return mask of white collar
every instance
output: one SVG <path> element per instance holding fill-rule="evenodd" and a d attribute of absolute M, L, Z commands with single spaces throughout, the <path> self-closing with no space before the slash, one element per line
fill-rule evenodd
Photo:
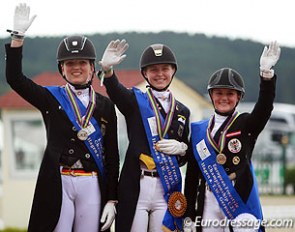
<path fill-rule="evenodd" d="M 215 116 L 215 123 L 220 124 L 221 124 L 225 121 L 228 116 L 224 116 L 216 113 L 214 114 Z"/>
<path fill-rule="evenodd" d="M 89 96 L 89 88 L 81 89 L 75 89 L 75 87 L 70 84 L 69 85 L 71 89 L 76 95 L 76 96 L 81 97 Z"/>
<path fill-rule="evenodd" d="M 170 93 L 170 92 L 169 90 L 163 91 L 157 91 L 152 89 L 152 91 L 155 97 L 162 100 L 166 101 L 166 100 L 168 101 Z"/>

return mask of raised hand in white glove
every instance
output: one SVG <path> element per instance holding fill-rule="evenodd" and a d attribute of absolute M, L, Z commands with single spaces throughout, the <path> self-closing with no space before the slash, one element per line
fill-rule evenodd
<path fill-rule="evenodd" d="M 101 60 L 99 63 L 104 71 L 107 71 L 111 69 L 112 67 L 113 66 L 119 64 L 124 60 L 126 56 L 125 51 L 128 49 L 129 45 L 126 41 L 125 39 L 121 40 L 121 41 L 117 39 L 116 41 L 112 40 L 108 45 L 104 52 L 103 56 Z"/>
<path fill-rule="evenodd" d="M 30 18 L 30 7 L 23 3 L 24 4 L 19 4 L 15 9 L 14 18 L 13 31 L 10 33 L 14 34 L 24 36 L 24 35 L 28 28 L 29 28 L 36 17 L 36 15 L 35 15 Z"/>
<path fill-rule="evenodd" d="M 272 67 L 276 64 L 280 57 L 281 50 L 277 42 L 275 41 L 270 43 L 269 47 L 265 46 L 261 56 L 260 59 L 260 70 L 262 74 L 263 77 L 268 78 L 272 78 L 274 74 L 274 72 L 272 69 Z"/>
<path fill-rule="evenodd" d="M 174 139 L 161 139 L 163 140 L 159 140 L 156 144 L 156 148 L 157 150 L 162 152 L 168 155 L 179 155 L 184 156 L 188 147 L 184 142 L 180 142 Z"/>
<path fill-rule="evenodd" d="M 111 201 L 109 201 L 105 206 L 103 210 L 103 211 L 100 222 L 105 224 L 101 227 L 101 231 L 105 231 L 106 230 L 110 227 L 113 222 L 115 218 L 116 213 L 115 202 Z"/>

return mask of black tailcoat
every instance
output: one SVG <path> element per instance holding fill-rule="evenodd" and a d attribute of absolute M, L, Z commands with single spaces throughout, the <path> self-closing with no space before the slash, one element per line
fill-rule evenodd
<path fill-rule="evenodd" d="M 31 212 L 28 231 L 31 232 L 52 232 L 57 224 L 59 218 L 62 200 L 62 192 L 60 168 L 60 156 L 69 154 L 69 151 L 79 157 L 83 157 L 89 160 L 89 162 L 95 162 L 91 155 L 89 156 L 89 151 L 86 145 L 77 138 L 77 132 L 74 128 L 70 120 L 54 96 L 44 87 L 36 84 L 30 79 L 24 76 L 22 72 L 22 47 L 18 48 L 10 48 L 10 44 L 6 44 L 6 76 L 8 84 L 22 97 L 38 109 L 41 113 L 45 124 L 46 132 L 47 142 L 38 176 Z M 96 107 L 93 116 L 101 127 L 105 128 L 104 137 L 104 163 L 106 175 L 105 182 L 99 174 L 98 178 L 102 199 L 102 209 L 108 199 L 117 200 L 117 188 L 119 172 L 119 160 L 117 134 L 117 120 L 114 105 L 108 98 L 96 93 Z M 98 217 L 92 220 L 100 220 Z M 88 190 L 85 190 L 86 195 Z"/>
<path fill-rule="evenodd" d="M 149 145 L 142 120 L 140 111 L 137 102 L 136 97 L 132 91 L 126 88 L 121 84 L 119 83 L 115 73 L 113 76 L 104 80 L 107 91 L 112 101 L 116 104 L 118 108 L 125 117 L 127 128 L 129 143 L 123 166 L 120 175 L 118 191 L 118 197 L 119 201 L 118 205 L 116 223 L 116 232 L 123 232 L 130 231 L 132 224 L 139 195 L 140 187 L 140 177 L 141 173 L 139 157 L 141 153 L 151 155 Z M 168 134 L 170 139 L 175 139 L 183 142 L 187 144 L 189 131 L 189 120 L 190 112 L 188 108 L 179 102 L 177 101 L 176 106 L 176 110 L 174 114 L 172 123 L 169 129 Z M 180 166 L 186 162 L 186 157 L 182 157 L 179 161 Z M 179 117 L 184 115 L 186 121 L 182 122 Z M 161 113 L 164 114 L 163 110 L 160 109 Z"/>
<path fill-rule="evenodd" d="M 259 96 L 258 100 L 254 107 L 253 111 L 250 113 L 241 113 L 227 132 L 226 140 L 223 152 L 227 157 L 226 162 L 223 166 L 227 174 L 235 173 L 236 177 L 235 188 L 242 199 L 246 203 L 253 185 L 253 180 L 250 168 L 250 163 L 254 147 L 258 136 L 264 128 L 271 115 L 273 108 L 273 104 L 275 96 L 275 91 L 276 75 L 270 80 L 261 80 Z M 185 195 L 187 199 L 188 207 L 186 212 L 186 216 L 191 218 L 194 222 L 196 216 L 202 217 L 204 208 L 205 190 L 205 180 L 200 170 L 190 146 L 188 154 L 188 162 L 185 183 Z M 228 143 L 239 140 L 241 145 L 241 150 L 236 153 L 232 144 Z M 217 137 L 222 133 L 220 129 L 217 133 Z M 234 161 L 238 157 L 239 162 Z M 201 228 L 197 228 L 198 231 L 201 231 Z"/>

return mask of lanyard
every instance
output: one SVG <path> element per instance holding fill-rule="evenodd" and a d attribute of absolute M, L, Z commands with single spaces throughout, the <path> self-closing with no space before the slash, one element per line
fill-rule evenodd
<path fill-rule="evenodd" d="M 155 115 L 157 128 L 158 136 L 159 134 L 160 139 L 162 139 L 165 137 L 172 122 L 173 116 L 174 115 L 176 102 L 174 97 L 170 93 L 169 102 L 169 110 L 165 118 L 164 125 L 162 123 L 159 110 L 157 106 L 156 100 L 153 94 L 151 89 L 149 88 L 147 91 L 148 98 L 152 107 L 153 111 Z"/>
<path fill-rule="evenodd" d="M 222 153 L 223 150 L 225 145 L 225 141 L 226 133 L 229 129 L 240 114 L 240 113 L 236 111 L 231 117 L 224 128 L 223 133 L 222 132 L 219 138 L 218 143 L 216 143 L 211 135 L 210 127 L 211 129 L 214 122 L 214 116 L 210 119 L 208 127 L 206 133 L 207 138 L 209 142 L 212 146 L 219 154 Z"/>
<path fill-rule="evenodd" d="M 178 228 L 182 228 L 182 214 L 177 216 L 172 214 L 173 213 L 181 211 L 185 211 L 185 209 L 182 198 L 178 197 L 181 195 L 182 178 L 178 163 L 176 156 L 170 155 L 166 155 L 162 153 L 157 150 L 155 145 L 158 140 L 161 139 L 160 135 L 168 139 L 167 131 L 171 123 L 175 107 L 175 100 L 170 99 L 170 105 L 169 114 L 166 116 L 164 130 L 160 120 L 164 121 L 163 120 L 156 106 L 156 102 L 149 88 L 147 93 L 142 93 L 139 89 L 133 88 L 137 101 L 146 133 L 151 153 L 156 165 L 164 191 L 164 197 L 168 205 L 167 209 L 162 222 L 163 226 L 163 231 L 178 231 Z M 155 123 L 158 123 L 158 134 L 152 132 L 152 128 L 156 127 Z M 180 204 L 175 208 L 176 203 L 170 203 L 175 201 Z M 156 120 L 149 121 L 148 119 L 156 117 Z M 168 124 L 168 128 L 166 128 Z"/>
<path fill-rule="evenodd" d="M 86 128 L 87 127 L 92 116 L 95 108 L 96 104 L 95 92 L 91 85 L 90 87 L 90 94 L 89 103 L 86 110 L 85 117 L 82 116 L 81 113 L 80 109 L 78 105 L 77 100 L 73 91 L 70 87 L 69 84 L 66 84 L 65 89 L 70 101 L 71 105 L 73 109 L 77 120 L 79 124 L 82 128 Z"/>

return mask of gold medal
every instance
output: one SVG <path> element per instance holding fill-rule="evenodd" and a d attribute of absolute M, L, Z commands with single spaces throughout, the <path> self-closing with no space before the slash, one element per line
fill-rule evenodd
<path fill-rule="evenodd" d="M 218 154 L 216 157 L 216 161 L 217 163 L 222 165 L 226 163 L 226 159 L 227 159 L 225 155 L 222 153 Z"/>
<path fill-rule="evenodd" d="M 186 210 L 187 206 L 187 202 L 185 196 L 180 192 L 173 192 L 169 198 L 168 203 L 168 207 L 169 211 L 173 217 L 177 217 L 175 218 L 181 217 L 183 216 Z"/>
<path fill-rule="evenodd" d="M 240 161 L 240 160 L 239 156 L 234 156 L 232 160 L 232 161 L 234 165 L 238 165 Z"/>
<path fill-rule="evenodd" d="M 88 134 L 86 130 L 85 129 L 81 129 L 77 134 L 77 136 L 80 140 L 84 141 L 88 138 Z"/>

